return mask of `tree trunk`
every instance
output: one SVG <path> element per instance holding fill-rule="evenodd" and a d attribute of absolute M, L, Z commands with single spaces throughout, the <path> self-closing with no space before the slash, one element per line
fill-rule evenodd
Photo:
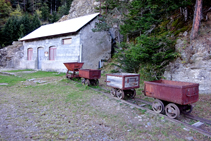
<path fill-rule="evenodd" d="M 191 40 L 195 39 L 197 36 L 199 30 L 202 14 L 202 1 L 204 0 L 196 0 L 195 8 L 194 15 L 193 23 L 190 37 Z"/>

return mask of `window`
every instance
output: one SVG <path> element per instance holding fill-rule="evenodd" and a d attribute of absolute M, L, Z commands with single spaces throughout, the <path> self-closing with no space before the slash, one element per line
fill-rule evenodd
<path fill-rule="evenodd" d="M 49 50 L 49 60 L 55 60 L 56 54 L 56 47 L 50 47 Z"/>
<path fill-rule="evenodd" d="M 73 43 L 72 42 L 72 38 L 65 38 L 67 39 L 62 39 L 62 44 L 64 45 Z"/>
<path fill-rule="evenodd" d="M 27 51 L 27 60 L 32 60 L 33 53 L 33 49 L 32 48 L 28 48 Z"/>

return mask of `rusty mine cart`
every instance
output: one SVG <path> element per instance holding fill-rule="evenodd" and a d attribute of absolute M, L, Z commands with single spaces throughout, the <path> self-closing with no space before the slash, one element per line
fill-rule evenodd
<path fill-rule="evenodd" d="M 81 79 L 82 77 L 82 84 L 89 86 L 92 85 L 97 86 L 99 84 L 99 80 L 97 79 L 100 79 L 101 75 L 101 70 L 87 69 L 81 69 L 84 63 L 78 62 L 67 62 L 69 63 L 64 63 L 64 64 L 68 70 L 67 69 L 66 78 L 72 79 L 75 78 Z M 68 72 L 72 71 L 73 73 L 71 74 Z"/>
<path fill-rule="evenodd" d="M 197 83 L 184 82 L 167 80 L 157 80 L 155 81 L 144 81 L 144 94 L 149 97 L 155 98 L 155 100 L 152 104 L 152 109 L 157 113 L 166 113 L 167 116 L 171 118 L 176 118 L 180 116 L 180 112 L 186 113 L 190 113 L 191 112 L 193 108 L 191 104 L 192 104 L 198 101 L 199 95 L 199 84 Z"/>

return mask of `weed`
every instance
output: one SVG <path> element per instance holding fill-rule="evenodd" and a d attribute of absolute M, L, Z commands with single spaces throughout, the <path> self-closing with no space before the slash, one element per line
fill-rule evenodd
<path fill-rule="evenodd" d="M 190 120 L 188 124 L 192 125 L 193 124 L 196 122 L 194 120 Z"/>
<path fill-rule="evenodd" d="M 142 109 L 138 110 L 142 113 L 140 114 L 145 114 L 146 112 L 145 108 L 144 110 Z"/>

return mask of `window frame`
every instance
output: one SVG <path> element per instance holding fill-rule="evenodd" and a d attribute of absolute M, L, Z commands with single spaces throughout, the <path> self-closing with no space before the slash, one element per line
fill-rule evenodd
<path fill-rule="evenodd" d="M 49 60 L 54 61 L 56 57 L 56 52 L 57 48 L 53 46 L 54 47 L 49 47 Z"/>
<path fill-rule="evenodd" d="M 27 51 L 27 60 L 29 61 L 33 59 L 33 48 L 28 48 Z"/>
<path fill-rule="evenodd" d="M 66 38 L 62 39 L 62 45 L 65 45 L 72 44 L 72 38 Z M 71 40 L 71 42 L 69 43 L 65 43 L 66 40 Z"/>

